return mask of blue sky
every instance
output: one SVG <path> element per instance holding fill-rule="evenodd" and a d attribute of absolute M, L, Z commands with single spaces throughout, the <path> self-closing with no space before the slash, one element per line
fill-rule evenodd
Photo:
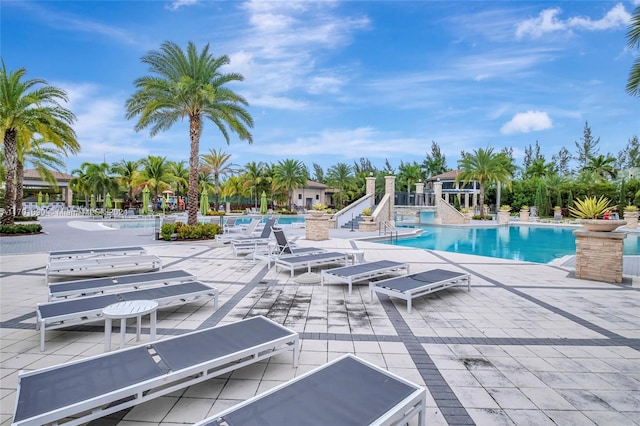
<path fill-rule="evenodd" d="M 255 122 L 253 146 L 234 137 L 228 147 L 214 125 L 205 125 L 201 141 L 201 154 L 215 147 L 231 154 L 235 163 L 243 165 L 250 161 L 276 162 L 286 158 L 300 159 L 310 168 L 314 162 L 326 167 L 367 157 L 381 169 L 386 158 L 396 169 L 401 160 L 422 162 L 434 141 L 440 145 L 449 166 L 454 168 L 462 150 L 511 147 L 520 165 L 525 147 L 538 141 L 548 160 L 564 146 L 573 153 L 588 120 L 594 137 L 600 137 L 599 152 L 617 154 L 635 134 L 640 136 L 640 98 L 629 97 L 624 90 L 635 52 L 625 49 L 628 19 L 640 1 L 507 2 L 355 1 L 290 2 L 280 1 L 21 1 L 2 0 L 0 14 L 2 57 L 10 70 L 26 67 L 28 78 L 42 78 L 70 93 L 69 107 L 78 117 L 75 127 L 83 152 L 67 161 L 69 172 L 83 162 L 115 161 L 160 155 L 172 160 L 188 160 L 189 143 L 187 121 L 150 139 L 148 131 L 134 132 L 134 121 L 125 120 L 124 103 L 134 90 L 133 81 L 148 72 L 139 59 L 168 39 L 184 47 L 191 40 L 200 48 L 208 42 L 214 55 L 227 54 L 232 60 L 226 71 L 242 73 L 246 80 L 231 87 L 248 99 Z"/>

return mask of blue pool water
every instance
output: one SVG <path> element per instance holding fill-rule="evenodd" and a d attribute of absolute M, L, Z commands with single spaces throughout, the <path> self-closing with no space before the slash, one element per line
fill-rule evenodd
<path fill-rule="evenodd" d="M 563 256 L 575 254 L 575 238 L 572 232 L 575 228 L 532 226 L 511 226 L 472 228 L 468 227 L 451 227 L 423 226 L 424 232 L 419 237 L 402 239 L 387 244 L 484 256 L 541 263 L 546 263 Z M 629 233 L 624 241 L 624 255 L 639 255 L 640 251 L 638 234 Z"/>

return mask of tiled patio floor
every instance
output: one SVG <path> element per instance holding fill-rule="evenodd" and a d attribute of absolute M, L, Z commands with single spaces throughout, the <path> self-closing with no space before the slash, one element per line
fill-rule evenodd
<path fill-rule="evenodd" d="M 163 259 L 166 269 L 185 269 L 220 290 L 220 308 L 214 312 L 213 303 L 199 302 L 158 312 L 158 333 L 160 338 L 257 315 L 266 316 L 300 333 L 303 342 L 297 369 L 292 367 L 288 353 L 163 397 L 90 424 L 99 425 L 181 425 L 196 422 L 314 368 L 348 351 L 418 384 L 427 386 L 428 424 L 529 425 L 640 425 L 640 279 L 634 276 L 626 287 L 569 278 L 570 270 L 562 267 L 534 264 L 440 252 L 431 252 L 339 238 L 314 243 L 300 238 L 299 245 L 341 249 L 364 249 L 366 261 L 387 259 L 411 263 L 411 272 L 440 268 L 472 273 L 472 291 L 459 287 L 414 300 L 412 314 L 407 314 L 405 302 L 383 296 L 370 300 L 367 285 L 356 285 L 351 296 L 343 284 L 300 284 L 287 272 L 267 268 L 266 263 L 234 257 L 230 248 L 212 242 L 157 244 L 147 239 L 137 242 Z M 0 275 L 0 425 L 10 424 L 14 408 L 18 369 L 32 370 L 103 352 L 103 324 L 47 332 L 46 351 L 39 351 L 39 335 L 34 326 L 35 304 L 47 300 L 44 278 L 45 253 L 3 254 Z M 135 345 L 135 334 L 132 326 L 127 345 Z M 13 243 L 8 239 L 2 239 L 2 245 Z"/>

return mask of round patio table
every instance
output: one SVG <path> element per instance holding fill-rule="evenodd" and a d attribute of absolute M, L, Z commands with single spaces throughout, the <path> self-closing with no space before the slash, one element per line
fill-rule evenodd
<path fill-rule="evenodd" d="M 150 314 L 150 337 L 151 341 L 156 340 L 156 327 L 158 302 L 149 300 L 133 300 L 112 304 L 104 308 L 102 312 L 105 319 L 105 352 L 110 351 L 111 347 L 112 319 L 120 319 L 120 346 L 121 350 L 125 346 L 126 320 L 133 317 L 137 317 L 136 332 L 136 341 L 140 341 L 141 325 L 141 317 L 146 314 Z"/>

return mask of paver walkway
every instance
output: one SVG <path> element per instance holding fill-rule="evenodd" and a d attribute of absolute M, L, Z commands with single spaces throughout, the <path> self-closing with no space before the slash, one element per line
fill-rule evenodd
<path fill-rule="evenodd" d="M 301 333 L 303 343 L 298 368 L 291 368 L 290 355 L 279 356 L 91 423 L 95 425 L 174 425 L 191 424 L 320 365 L 348 351 L 428 388 L 428 424 L 529 425 L 586 424 L 640 425 L 640 280 L 630 277 L 631 286 L 619 286 L 569 278 L 569 268 L 406 248 L 338 238 L 320 242 L 298 239 L 298 244 L 340 250 L 356 248 L 364 250 L 367 262 L 384 259 L 409 262 L 413 273 L 439 267 L 472 273 L 472 289 L 454 288 L 414 300 L 412 315 L 407 314 L 405 302 L 382 296 L 370 301 L 366 285 L 355 285 L 352 296 L 342 284 L 300 284 L 286 272 L 267 268 L 265 263 L 234 257 L 229 247 L 213 243 L 157 243 L 151 235 L 126 236 L 116 244 L 105 233 L 71 228 L 61 221 L 49 228 L 57 249 L 94 246 L 141 245 L 162 258 L 167 269 L 185 269 L 221 289 L 220 308 L 214 312 L 212 304 L 201 302 L 158 312 L 158 334 L 160 338 L 256 315 L 264 315 Z M 14 243 L 36 248 L 45 243 L 2 239 L 0 286 L 0 424 L 10 424 L 19 369 L 30 370 L 102 353 L 103 324 L 48 332 L 46 352 L 40 352 L 34 322 L 34 304 L 47 300 L 44 279 L 45 253 L 7 254 Z M 128 345 L 136 344 L 133 326 L 127 335 Z"/>

